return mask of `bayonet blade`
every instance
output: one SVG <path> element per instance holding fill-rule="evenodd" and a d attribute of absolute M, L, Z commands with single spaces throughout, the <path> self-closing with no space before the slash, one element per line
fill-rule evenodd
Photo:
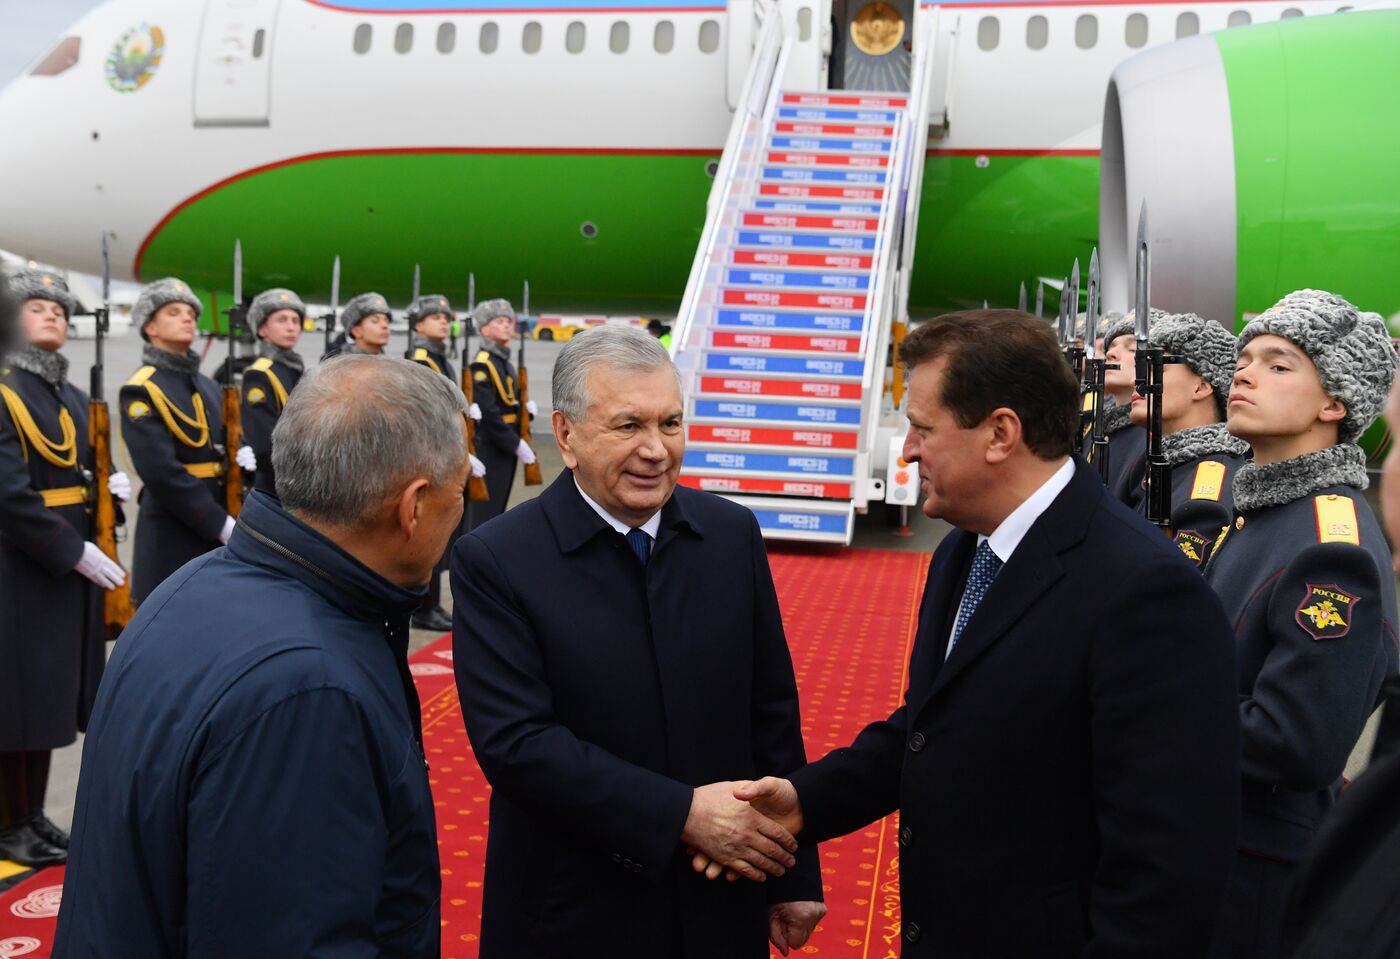
<path fill-rule="evenodd" d="M 474 273 L 469 273 L 468 299 L 467 308 L 468 313 L 473 313 L 475 308 L 476 303 L 475 284 Z"/>
<path fill-rule="evenodd" d="M 102 277 L 102 296 L 104 308 L 109 307 L 111 277 L 108 232 L 104 230 L 101 237 Z"/>
<path fill-rule="evenodd" d="M 1027 287 L 1023 280 L 1020 284 L 1018 299 L 1018 310 L 1022 312 L 1026 311 L 1028 303 Z"/>
<path fill-rule="evenodd" d="M 1070 338 L 1069 302 L 1068 300 L 1069 278 L 1065 277 L 1062 282 L 1059 305 L 1059 339 L 1062 347 L 1068 346 Z"/>
<path fill-rule="evenodd" d="M 416 302 L 420 295 L 420 290 L 421 270 L 419 265 L 415 263 L 411 301 Z"/>
<path fill-rule="evenodd" d="M 1075 258 L 1070 276 L 1071 289 L 1069 294 L 1070 314 L 1070 340 L 1074 338 L 1078 325 L 1078 317 L 1080 298 L 1080 272 L 1079 259 Z"/>
<path fill-rule="evenodd" d="M 1140 348 L 1149 342 L 1150 286 L 1149 232 L 1147 202 L 1145 197 L 1140 210 L 1137 234 L 1135 263 L 1136 275 L 1135 320 L 1135 334 Z"/>
<path fill-rule="evenodd" d="M 234 260 L 233 291 L 233 302 L 235 307 L 241 306 L 242 300 L 243 260 L 241 246 L 241 240 L 236 239 L 235 243 Z"/>
<path fill-rule="evenodd" d="M 1100 268 L 1097 246 L 1092 253 L 1089 267 L 1085 337 L 1086 354 L 1090 360 L 1097 358 L 1096 344 L 1099 320 L 1100 274 Z"/>
<path fill-rule="evenodd" d="M 341 263 L 339 255 L 334 258 L 333 267 L 331 289 L 331 310 L 333 315 L 338 312 L 341 274 Z"/>
<path fill-rule="evenodd" d="M 1043 279 L 1038 279 L 1037 283 L 1035 307 L 1035 315 L 1043 319 L 1044 311 L 1044 283 Z"/>
<path fill-rule="evenodd" d="M 525 280 L 523 287 L 522 308 L 521 317 L 529 317 L 529 281 Z"/>

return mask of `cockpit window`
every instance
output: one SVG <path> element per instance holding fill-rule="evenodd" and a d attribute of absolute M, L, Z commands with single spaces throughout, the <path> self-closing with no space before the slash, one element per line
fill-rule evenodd
<path fill-rule="evenodd" d="M 62 39 L 31 71 L 32 76 L 56 76 L 66 71 L 78 63 L 81 45 L 81 37 L 71 36 Z"/>

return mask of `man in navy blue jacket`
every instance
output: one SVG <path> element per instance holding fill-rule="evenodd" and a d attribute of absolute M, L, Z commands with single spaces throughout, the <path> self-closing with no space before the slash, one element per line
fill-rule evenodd
<path fill-rule="evenodd" d="M 150 595 L 121 637 L 100 691 L 85 745 L 67 874 L 54 951 L 55 957 L 438 956 L 440 932 L 440 884 L 433 809 L 421 743 L 419 705 L 406 660 L 410 613 L 462 512 L 467 466 L 463 397 L 448 380 L 404 360 L 348 356 L 310 372 L 291 396 L 276 427 L 274 453 L 281 503 L 260 490 L 247 501 L 229 545 L 185 564 Z"/>
<path fill-rule="evenodd" d="M 553 375 L 553 429 L 567 469 L 542 495 L 473 530 L 453 547 L 454 661 L 465 721 L 477 759 L 493 787 L 485 874 L 481 956 L 486 959 L 754 959 L 768 956 L 769 938 L 784 953 L 801 946 L 824 911 L 816 847 L 798 848 L 786 832 L 732 797 L 731 780 L 793 770 L 804 763 L 796 685 L 761 533 L 751 512 L 712 495 L 676 487 L 684 443 L 681 391 L 669 356 L 656 340 L 636 327 L 606 326 L 578 335 L 559 354 Z M 711 883 L 689 870 L 689 848 L 762 883 Z M 546 581 L 549 590 L 520 588 Z"/>
<path fill-rule="evenodd" d="M 1078 390 L 1047 327 L 1023 312 L 981 311 L 930 319 L 900 347 L 910 378 L 905 459 L 918 465 L 929 513 L 957 526 L 934 553 L 910 664 L 904 707 L 868 726 L 853 743 L 790 775 L 736 790 L 806 841 L 842 835 L 899 809 L 902 956 L 943 959 L 1185 959 L 1202 956 L 1213 928 L 1232 858 L 1238 815 L 1239 726 L 1229 623 L 1204 581 L 1167 538 L 1109 496 L 1092 468 L 1071 458 Z M 1123 570 L 1133 571 L 1106 592 L 1102 584 Z"/>

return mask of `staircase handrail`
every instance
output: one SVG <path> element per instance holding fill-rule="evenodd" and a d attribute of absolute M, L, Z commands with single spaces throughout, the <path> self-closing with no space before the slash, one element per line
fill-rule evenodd
<path fill-rule="evenodd" d="M 935 64 L 934 51 L 943 12 L 942 6 L 934 6 L 926 11 L 921 9 L 916 15 L 915 37 L 916 49 L 929 52 L 924 62 L 911 71 L 911 99 L 909 117 L 919 119 L 915 126 L 911 157 L 926 158 L 929 131 L 928 117 Z M 910 294 L 923 181 L 923 163 L 919 163 L 918 175 L 912 177 L 904 206 L 903 219 L 904 233 L 900 251 L 898 294 L 893 315 L 894 320 L 906 321 Z M 953 47 L 950 43 L 949 56 L 951 61 Z"/>
<path fill-rule="evenodd" d="M 782 6 L 774 5 L 765 18 L 756 53 L 747 72 L 707 202 L 705 223 L 677 316 L 671 350 L 674 357 L 689 346 L 688 342 L 703 289 L 706 267 L 711 261 L 731 195 L 734 191 L 742 144 L 756 124 L 761 137 L 761 126 L 772 107 L 779 84 L 775 80 L 781 73 L 791 47 Z"/>

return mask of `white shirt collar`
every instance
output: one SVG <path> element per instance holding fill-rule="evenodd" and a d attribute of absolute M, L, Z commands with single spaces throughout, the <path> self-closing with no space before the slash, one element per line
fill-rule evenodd
<path fill-rule="evenodd" d="M 1006 517 L 1000 525 L 988 536 L 979 536 L 978 542 L 989 541 L 992 550 L 1003 563 L 1008 562 L 1030 528 L 1069 483 L 1075 471 L 1075 460 L 1070 456 L 1048 480 Z"/>
<path fill-rule="evenodd" d="M 611 527 L 624 536 L 633 528 L 615 518 L 589 496 L 582 488 L 575 474 L 574 478 L 576 487 L 586 503 Z M 660 518 L 660 509 L 639 528 L 655 541 L 659 530 Z"/>

